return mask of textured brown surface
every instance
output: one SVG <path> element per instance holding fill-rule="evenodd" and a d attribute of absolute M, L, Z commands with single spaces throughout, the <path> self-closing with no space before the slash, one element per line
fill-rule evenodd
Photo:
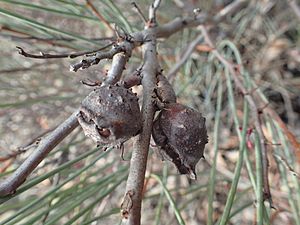
<path fill-rule="evenodd" d="M 207 133 L 205 125 L 205 118 L 198 111 L 178 103 L 174 103 L 172 104 L 168 104 L 160 113 L 155 121 L 153 131 L 153 137 L 155 141 L 161 148 L 163 154 L 167 156 L 167 158 L 175 164 L 181 174 L 189 174 L 190 178 L 196 179 L 195 166 L 203 155 L 205 145 L 208 141 Z"/>
<path fill-rule="evenodd" d="M 141 129 L 141 114 L 138 103 L 138 98 L 129 90 L 122 87 L 108 85 L 96 89 L 86 98 L 83 100 L 78 117 L 79 122 L 83 129 L 86 136 L 91 138 L 99 145 L 112 146 L 120 144 L 139 133 Z"/>

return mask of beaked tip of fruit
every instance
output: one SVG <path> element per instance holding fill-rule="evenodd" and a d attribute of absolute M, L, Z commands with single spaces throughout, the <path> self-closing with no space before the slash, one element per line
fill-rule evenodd
<path fill-rule="evenodd" d="M 197 180 L 197 176 L 195 172 L 191 170 L 190 171 L 187 175 L 188 177 L 189 178 L 193 180 Z"/>

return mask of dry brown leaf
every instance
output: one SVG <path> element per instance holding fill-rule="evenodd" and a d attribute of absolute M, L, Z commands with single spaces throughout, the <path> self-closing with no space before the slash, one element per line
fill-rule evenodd
<path fill-rule="evenodd" d="M 209 46 L 204 44 L 199 44 L 201 45 L 197 45 L 196 48 L 198 51 L 203 52 L 210 52 L 214 49 Z"/>

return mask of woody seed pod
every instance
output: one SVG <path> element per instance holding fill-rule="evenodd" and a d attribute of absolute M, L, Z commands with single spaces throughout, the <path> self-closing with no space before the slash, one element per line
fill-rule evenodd
<path fill-rule="evenodd" d="M 203 155 L 205 144 L 208 143 L 208 138 L 205 123 L 205 119 L 198 111 L 178 103 L 172 103 L 166 105 L 164 108 L 159 114 L 154 122 L 152 134 L 154 141 L 160 148 L 162 153 L 168 160 L 173 162 L 181 174 L 187 174 L 192 179 L 196 179 L 195 166 Z"/>
<path fill-rule="evenodd" d="M 118 145 L 126 141 L 140 132 L 142 125 L 142 118 L 138 103 L 138 99 L 135 94 L 131 91 L 123 87 L 107 85 L 96 89 L 87 96 L 82 102 L 79 114 L 78 115 L 78 120 L 86 136 L 91 138 L 99 145 L 107 147 Z"/>

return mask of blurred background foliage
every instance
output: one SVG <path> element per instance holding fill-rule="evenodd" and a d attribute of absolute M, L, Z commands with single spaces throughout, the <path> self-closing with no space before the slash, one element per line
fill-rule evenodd
<path fill-rule="evenodd" d="M 180 102 L 197 109 L 206 117 L 209 141 L 205 151 L 206 160 L 201 161 L 197 168 L 198 180 L 191 182 L 184 176 L 179 176 L 174 166 L 167 162 L 162 162 L 160 157 L 151 147 L 147 170 L 142 215 L 143 224 L 256 224 L 300 224 L 299 150 L 291 146 L 291 140 L 273 118 L 265 116 L 262 126 L 267 142 L 269 164 L 269 176 L 274 209 L 266 201 L 264 205 L 257 201 L 262 184 L 258 142 L 255 132 L 244 133 L 244 139 L 240 130 L 246 120 L 244 131 L 253 128 L 253 119 L 244 103 L 243 96 L 236 88 L 224 66 L 218 62 L 204 44 L 199 43 L 189 58 L 171 80 Z M 0 82 L 0 138 L 1 179 L 11 174 L 34 149 L 34 143 L 39 137 L 46 135 L 72 113 L 92 88 L 81 84 L 81 80 L 101 80 L 110 66 L 110 60 L 103 60 L 98 65 L 76 72 L 69 72 L 69 65 L 84 58 L 66 59 L 30 59 L 19 55 L 16 46 L 20 46 L 30 53 L 46 52 L 54 54 L 96 49 L 110 43 L 114 34 L 97 16 L 95 12 L 85 0 L 48 0 L 20 1 L 0 0 Z M 81 129 L 77 129 L 50 153 L 13 197 L 0 199 L 0 224 L 119 224 L 121 220 L 119 208 L 124 193 L 132 144 L 130 140 L 125 146 L 125 161 L 121 157 L 121 152 L 116 149 L 110 149 L 105 152 L 96 148 L 90 140 L 85 138 Z M 228 60 L 243 65 L 245 75 L 244 83 L 264 96 L 297 138 L 300 134 L 300 33 L 299 20 L 287 1 L 266 0 L 258 1 L 253 0 L 244 8 L 217 24 L 211 24 L 211 36 Z M 95 0 L 90 2 L 111 25 L 115 24 L 129 33 L 143 29 L 143 24 L 129 1 Z M 166 40 L 159 40 L 158 49 L 160 63 L 166 75 L 181 58 L 191 42 L 197 38 L 200 32 L 197 28 L 182 30 Z M 194 7 L 214 15 L 232 0 L 212 0 L 208 1 L 192 0 L 163 1 L 158 11 L 158 23 L 165 23 L 178 16 L 192 15 Z M 140 49 L 135 49 L 124 73 L 129 74 L 139 66 L 142 57 Z M 142 0 L 137 3 L 147 16 L 149 1 Z M 237 182 L 237 188 L 228 195 L 232 182 Z M 247 148 L 240 148 L 240 139 L 247 143 Z M 231 210 L 225 205 L 232 204 Z"/>

